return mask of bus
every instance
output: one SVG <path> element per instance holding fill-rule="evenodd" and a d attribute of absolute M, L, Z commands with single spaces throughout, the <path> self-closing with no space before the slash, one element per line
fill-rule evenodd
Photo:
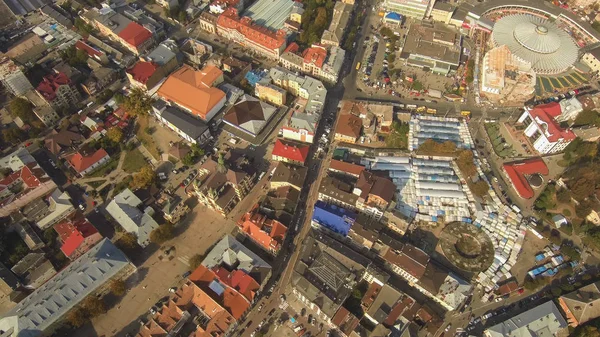
<path fill-rule="evenodd" d="M 361 66 L 361 62 L 358 62 L 356 66 L 356 70 L 359 70 Z"/>

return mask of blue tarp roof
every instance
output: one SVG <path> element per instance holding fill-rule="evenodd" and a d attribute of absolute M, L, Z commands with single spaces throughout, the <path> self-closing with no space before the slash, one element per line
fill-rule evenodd
<path fill-rule="evenodd" d="M 312 220 L 321 226 L 336 233 L 347 236 L 352 225 L 357 217 L 356 213 L 338 206 L 327 204 L 319 200 L 315 205 Z"/>
<path fill-rule="evenodd" d="M 402 17 L 403 16 L 399 14 L 394 12 L 390 12 L 385 15 L 386 20 L 387 19 L 390 20 L 401 21 Z"/>

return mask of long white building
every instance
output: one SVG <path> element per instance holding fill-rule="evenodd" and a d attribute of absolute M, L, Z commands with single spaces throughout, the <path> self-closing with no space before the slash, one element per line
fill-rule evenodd
<path fill-rule="evenodd" d="M 469 149 L 473 148 L 473 141 L 469 132 L 466 121 L 462 121 L 456 118 L 449 118 L 420 115 L 416 115 L 411 118 L 410 123 L 410 129 L 408 137 L 408 147 L 410 151 L 416 151 L 421 144 L 427 140 L 430 139 L 440 142 L 452 141 L 456 144 L 457 148 Z"/>

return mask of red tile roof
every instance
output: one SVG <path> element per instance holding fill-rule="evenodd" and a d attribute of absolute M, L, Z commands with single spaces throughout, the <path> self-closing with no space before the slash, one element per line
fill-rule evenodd
<path fill-rule="evenodd" d="M 235 270 L 230 272 L 226 269 L 222 267 L 215 268 L 215 273 L 220 280 L 227 285 L 233 288 L 240 293 L 250 301 L 254 299 L 256 292 L 259 290 L 260 286 L 252 277 L 242 270 Z"/>
<path fill-rule="evenodd" d="M 240 33 L 247 39 L 264 47 L 271 50 L 278 49 L 285 45 L 286 41 L 286 33 L 283 29 L 276 32 L 271 31 L 267 28 L 254 23 L 252 21 L 249 17 L 240 18 L 237 9 L 230 7 L 223 12 L 219 17 L 216 25 L 223 29 L 236 30 Z"/>
<path fill-rule="evenodd" d="M 75 48 L 82 51 L 86 52 L 89 57 L 99 57 L 105 54 L 102 51 L 98 50 L 81 40 L 80 40 L 75 43 Z"/>
<path fill-rule="evenodd" d="M 134 80 L 145 85 L 148 80 L 155 72 L 160 66 L 154 62 L 138 61 L 133 67 L 127 69 L 127 73 L 131 75 Z"/>
<path fill-rule="evenodd" d="M 303 53 L 304 63 L 309 64 L 314 64 L 317 68 L 322 68 L 325 61 L 327 57 L 327 50 L 323 47 L 318 45 L 314 45 L 306 49 Z"/>
<path fill-rule="evenodd" d="M 536 174 L 547 175 L 549 172 L 545 162 L 540 158 L 535 158 L 522 161 L 503 164 L 503 167 L 518 194 L 523 198 L 528 199 L 534 197 L 534 192 L 527 180 L 526 175 Z"/>
<path fill-rule="evenodd" d="M 67 219 L 54 226 L 54 230 L 59 234 L 60 241 L 64 243 L 61 248 L 66 257 L 70 257 L 80 246 L 84 242 L 86 238 L 98 233 L 97 229 L 85 218 L 78 218 L 76 219 Z M 99 235 L 98 240 L 101 238 Z"/>
<path fill-rule="evenodd" d="M 56 92 L 59 87 L 63 85 L 70 85 L 70 79 L 63 73 L 59 72 L 59 73 L 50 74 L 44 77 L 41 83 L 38 85 L 37 90 L 47 101 L 53 101 L 56 97 Z"/>
<path fill-rule="evenodd" d="M 136 22 L 132 22 L 127 25 L 127 27 L 121 31 L 118 35 L 120 37 L 129 44 L 134 47 L 137 48 L 145 42 L 152 37 L 152 33 L 147 29 Z"/>
<path fill-rule="evenodd" d="M 308 157 L 309 147 L 308 145 L 296 145 L 289 142 L 285 142 L 279 139 L 275 143 L 272 153 L 273 156 L 277 156 L 286 158 L 293 161 L 304 163 Z"/>
<path fill-rule="evenodd" d="M 561 109 L 559 104 L 555 102 L 537 106 L 528 112 L 537 124 L 538 124 L 545 135 L 550 142 L 558 142 L 561 138 L 567 140 L 572 140 L 576 138 L 576 135 L 570 130 L 566 130 L 559 125 L 559 123 L 554 119 L 561 114 Z"/>
<path fill-rule="evenodd" d="M 297 53 L 299 49 L 300 48 L 298 44 L 294 42 L 292 42 L 292 43 L 288 45 L 286 49 L 283 51 L 286 52 Z"/>
<path fill-rule="evenodd" d="M 4 190 L 8 186 L 18 180 L 21 180 L 25 184 L 27 188 L 36 188 L 41 184 L 40 177 L 37 176 L 34 171 L 37 165 L 38 164 L 34 162 L 26 165 L 20 170 L 13 173 L 9 175 L 0 181 L 0 191 Z"/>
<path fill-rule="evenodd" d="M 79 173 L 84 171 L 99 161 L 109 154 L 102 148 L 90 155 L 86 153 L 82 154 L 81 150 L 70 156 L 67 159 L 73 168 Z"/>

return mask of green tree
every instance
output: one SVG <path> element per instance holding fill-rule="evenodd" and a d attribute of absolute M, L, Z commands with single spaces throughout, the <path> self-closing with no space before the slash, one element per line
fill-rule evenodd
<path fill-rule="evenodd" d="M 94 30 L 94 28 L 83 20 L 81 18 L 77 17 L 74 21 L 74 25 L 75 27 L 82 36 L 87 38 Z"/>
<path fill-rule="evenodd" d="M 573 126 L 584 126 L 591 125 L 600 126 L 600 117 L 598 113 L 598 112 L 591 110 L 584 110 L 579 113 L 574 121 Z"/>
<path fill-rule="evenodd" d="M 147 115 L 151 111 L 152 107 L 153 101 L 146 93 L 143 89 L 137 87 L 130 90 L 129 95 L 123 97 L 123 106 L 127 112 L 133 115 L 142 116 Z"/>
<path fill-rule="evenodd" d="M 75 45 L 70 46 L 70 47 L 59 52 L 61 58 L 65 61 L 70 65 L 74 67 L 78 66 L 82 66 L 86 65 L 88 57 L 87 53 L 85 51 L 75 48 Z"/>
<path fill-rule="evenodd" d="M 462 173 L 468 178 L 474 177 L 477 173 L 477 169 L 474 163 L 474 159 L 473 152 L 469 150 L 463 150 L 459 152 L 456 161 L 457 165 Z"/>
<path fill-rule="evenodd" d="M 23 98 L 19 97 L 14 97 L 11 101 L 9 105 L 9 109 L 13 117 L 19 117 L 23 122 L 28 123 L 32 121 L 37 119 L 37 118 L 33 111 L 33 104 L 27 100 Z"/>
<path fill-rule="evenodd" d="M 84 309 L 83 309 L 79 306 L 77 306 L 67 313 L 67 321 L 74 327 L 78 328 L 80 327 L 87 322 L 89 318 L 87 314 Z"/>
<path fill-rule="evenodd" d="M 23 141 L 27 138 L 27 134 L 22 130 L 21 129 L 16 127 L 6 129 L 2 130 L 2 136 L 5 142 L 12 143 L 10 144 L 15 144 L 19 143 Z"/>
<path fill-rule="evenodd" d="M 154 182 L 156 178 L 156 174 L 153 169 L 149 166 L 145 166 L 139 172 L 134 175 L 131 184 L 131 188 L 138 189 L 148 187 Z"/>
<path fill-rule="evenodd" d="M 55 228 L 47 228 L 43 233 L 43 237 L 46 244 L 52 245 L 56 240 L 58 236 L 57 232 L 53 229 Z"/>
<path fill-rule="evenodd" d="M 187 15 L 185 11 L 181 11 L 178 13 L 177 20 L 181 23 L 185 23 L 187 20 Z"/>
<path fill-rule="evenodd" d="M 199 267 L 203 260 L 204 260 L 205 256 L 201 254 L 195 254 L 190 258 L 189 263 L 191 270 L 194 270 Z"/>
<path fill-rule="evenodd" d="M 472 193 L 476 196 L 480 197 L 481 198 L 488 194 L 489 190 L 489 186 L 484 180 L 480 180 L 476 182 L 469 185 Z"/>
<path fill-rule="evenodd" d="M 218 159 L 217 162 L 217 166 L 216 170 L 221 173 L 226 173 L 228 170 L 226 162 L 222 153 L 219 153 Z"/>
<path fill-rule="evenodd" d="M 123 233 L 117 242 L 117 246 L 119 246 L 119 248 L 130 249 L 138 247 L 138 243 L 136 235 L 132 233 Z"/>
<path fill-rule="evenodd" d="M 153 230 L 150 234 L 150 240 L 155 243 L 160 244 L 164 243 L 164 242 L 173 238 L 174 236 L 174 227 L 175 226 L 170 223 L 166 223 Z"/>
<path fill-rule="evenodd" d="M 96 97 L 95 102 L 95 103 L 100 105 L 103 104 L 113 97 L 116 94 L 110 89 L 105 89 Z"/>
<path fill-rule="evenodd" d="M 126 293 L 127 289 L 127 288 L 126 284 L 124 280 L 119 278 L 112 281 L 110 285 L 110 289 L 113 294 L 117 296 L 122 296 Z"/>
<path fill-rule="evenodd" d="M 82 305 L 85 310 L 90 317 L 94 317 L 104 313 L 106 312 L 106 309 L 104 301 L 100 298 L 96 296 L 92 295 L 88 295 L 83 301 Z"/>
<path fill-rule="evenodd" d="M 123 140 L 124 136 L 123 132 L 120 128 L 116 127 L 113 127 L 108 130 L 106 135 L 108 139 L 116 144 L 120 144 Z"/>
<path fill-rule="evenodd" d="M 557 200 L 562 203 L 567 203 L 571 201 L 571 193 L 565 188 L 561 188 L 557 191 L 556 196 Z"/>

